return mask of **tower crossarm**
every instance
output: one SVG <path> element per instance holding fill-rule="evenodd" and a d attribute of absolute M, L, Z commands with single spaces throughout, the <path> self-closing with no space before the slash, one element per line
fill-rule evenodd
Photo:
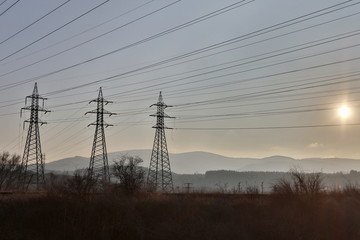
<path fill-rule="evenodd" d="M 112 124 L 108 124 L 104 122 L 105 123 L 100 124 L 96 122 L 95 122 L 88 124 L 88 127 L 91 126 L 102 126 L 106 128 L 108 127 L 115 126 Z"/>
<path fill-rule="evenodd" d="M 97 102 L 101 102 L 105 104 L 106 105 L 112 103 L 113 103 L 113 101 L 109 101 L 102 98 L 101 99 L 97 98 L 98 99 L 94 99 L 89 102 L 90 103 Z"/>
<path fill-rule="evenodd" d="M 47 124 L 48 123 L 40 120 L 35 121 L 37 120 L 33 121 L 32 119 L 28 119 L 24 121 L 23 126 L 23 130 L 25 127 L 25 123 L 29 123 L 30 124 L 35 123 L 40 124 L 40 126 Z"/>
<path fill-rule="evenodd" d="M 158 129 L 170 129 L 168 130 L 174 129 L 169 127 L 168 127 L 164 125 L 155 125 L 151 128 Z"/>
<path fill-rule="evenodd" d="M 171 105 L 167 105 L 161 102 L 158 102 L 158 103 L 150 105 L 150 107 L 156 106 L 159 107 L 167 108 L 168 107 L 174 107 Z"/>
<path fill-rule="evenodd" d="M 41 107 L 31 106 L 28 106 L 21 108 L 21 112 L 24 110 L 30 110 L 28 111 L 35 110 L 39 112 L 44 112 L 45 114 L 49 112 L 51 112 L 51 111 Z"/>
<path fill-rule="evenodd" d="M 109 115 L 109 116 L 113 115 L 117 115 L 117 113 L 115 113 L 108 111 L 104 109 L 102 109 L 102 111 L 98 109 L 94 109 L 96 110 L 89 111 L 85 113 L 85 115 L 88 114 L 98 114 Z"/>
<path fill-rule="evenodd" d="M 52 111 L 39 107 L 37 107 L 37 111 L 41 112 L 39 111 L 43 112 L 48 113 L 46 112 L 50 112 Z M 21 110 L 31 110 L 35 108 L 31 106 L 29 106 L 21 108 Z"/>
<path fill-rule="evenodd" d="M 159 115 L 159 113 L 155 113 L 155 114 L 148 115 L 154 117 L 171 118 L 174 119 L 177 117 L 173 117 L 168 115 L 164 113 L 160 113 Z"/>

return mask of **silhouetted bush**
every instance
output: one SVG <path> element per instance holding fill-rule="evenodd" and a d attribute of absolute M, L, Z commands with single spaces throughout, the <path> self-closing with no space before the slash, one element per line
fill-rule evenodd
<path fill-rule="evenodd" d="M 11 155 L 7 152 L 4 152 L 0 154 L 0 190 L 11 190 L 18 189 L 19 185 L 19 183 L 18 179 L 22 169 L 20 160 L 20 156 L 15 154 Z"/>
<path fill-rule="evenodd" d="M 260 194 L 260 190 L 259 190 L 258 186 L 254 185 L 249 185 L 251 186 L 246 186 L 245 191 L 246 195 L 247 194 L 255 195 Z"/>
<path fill-rule="evenodd" d="M 71 195 L 75 196 L 86 197 L 93 193 L 95 193 L 97 189 L 98 179 L 97 177 L 92 176 L 92 175 L 89 170 L 90 169 L 79 169 L 75 171 L 74 176 L 73 176 L 69 178 L 64 181 L 63 190 L 66 195 Z"/>
<path fill-rule="evenodd" d="M 45 190 L 48 196 L 65 196 L 69 193 L 68 192 L 66 188 L 66 183 L 69 179 L 73 177 L 73 176 L 65 174 L 58 174 L 50 173 L 46 175 L 45 186 L 44 190 Z"/>
<path fill-rule="evenodd" d="M 121 190 L 128 194 L 132 194 L 140 190 L 144 184 L 145 176 L 145 171 L 138 165 L 144 161 L 138 156 L 134 156 L 122 155 L 119 161 L 115 161 L 112 170 L 114 176 L 118 179 L 119 183 L 118 183 Z"/>
<path fill-rule="evenodd" d="M 341 193 L 345 195 L 352 196 L 360 197 L 360 189 L 358 185 L 357 184 L 347 183 L 349 184 L 345 185 L 341 192 Z"/>
<path fill-rule="evenodd" d="M 282 195 L 287 196 L 301 195 L 310 196 L 314 196 L 318 195 L 323 192 L 324 188 L 323 183 L 322 184 L 323 178 L 321 173 L 306 173 L 295 168 L 289 171 L 289 177 L 280 178 L 274 185 L 273 183 L 272 189 L 273 193 Z"/>

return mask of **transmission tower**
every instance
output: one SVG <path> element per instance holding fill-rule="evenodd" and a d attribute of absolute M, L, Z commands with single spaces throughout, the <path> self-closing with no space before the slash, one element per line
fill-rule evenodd
<path fill-rule="evenodd" d="M 164 113 L 165 108 L 173 106 L 167 105 L 163 102 L 162 94 L 160 91 L 159 97 L 157 103 L 150 106 L 157 106 L 157 110 L 156 114 L 149 115 L 158 119 L 155 126 L 152 127 L 156 129 L 156 131 L 153 146 L 149 169 L 147 181 L 147 185 L 154 190 L 160 190 L 164 192 L 173 192 L 173 184 L 169 158 L 167 146 L 165 133 L 165 129 L 172 129 L 165 126 L 164 122 L 164 118 L 173 118 Z"/>
<path fill-rule="evenodd" d="M 109 171 L 107 151 L 106 147 L 105 134 L 104 128 L 114 125 L 104 123 L 104 115 L 115 115 L 115 113 L 112 113 L 104 109 L 104 105 L 106 105 L 113 102 L 108 101 L 103 98 L 102 88 L 100 87 L 99 91 L 98 98 L 91 101 L 88 103 L 97 102 L 97 109 L 84 114 L 92 113 L 96 113 L 96 122 L 89 124 L 88 126 L 92 125 L 96 126 L 93 143 L 91 155 L 90 159 L 89 170 L 92 177 L 96 177 L 103 182 L 110 182 L 110 175 Z"/>
<path fill-rule="evenodd" d="M 39 125 L 47 124 L 39 119 L 39 112 L 43 112 L 46 113 L 51 111 L 44 109 L 44 101 L 48 99 L 41 97 L 38 92 L 37 83 L 35 84 L 32 95 L 25 97 L 25 107 L 21 109 L 21 115 L 23 110 L 30 110 L 30 118 L 23 123 L 29 123 L 29 127 L 22 160 L 22 173 L 20 176 L 20 184 L 22 184 L 23 189 L 27 190 L 29 187 L 39 189 L 42 187 L 45 181 L 44 176 L 44 172 L 45 156 L 42 154 L 39 129 Z M 29 107 L 27 104 L 28 99 L 31 99 L 31 104 Z M 41 106 L 38 105 L 41 101 Z"/>

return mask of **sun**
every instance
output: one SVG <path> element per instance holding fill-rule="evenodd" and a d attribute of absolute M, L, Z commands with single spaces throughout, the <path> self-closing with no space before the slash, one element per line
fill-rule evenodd
<path fill-rule="evenodd" d="M 350 108 L 345 105 L 341 106 L 338 110 L 338 113 L 341 118 L 345 119 L 349 117 L 351 113 L 351 112 Z"/>

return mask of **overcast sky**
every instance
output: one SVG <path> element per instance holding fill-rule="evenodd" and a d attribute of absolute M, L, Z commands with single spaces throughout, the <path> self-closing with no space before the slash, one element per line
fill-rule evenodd
<path fill-rule="evenodd" d="M 45 105 L 51 112 L 40 118 L 49 123 L 40 128 L 42 148 L 48 162 L 71 156 L 90 156 L 95 127 L 87 125 L 95 121 L 95 116 L 84 112 L 97 108 L 88 102 L 96 98 L 99 88 L 103 87 L 104 98 L 115 102 L 106 106 L 107 110 L 119 114 L 106 118 L 106 122 L 115 126 L 105 129 L 108 152 L 136 149 L 151 149 L 153 143 L 155 118 L 148 116 L 157 110 L 148 107 L 157 101 L 159 91 L 163 92 L 164 102 L 174 107 L 166 109 L 167 114 L 177 118 L 166 120 L 167 126 L 175 129 L 166 131 L 169 152 L 207 151 L 228 156 L 247 157 L 264 157 L 274 155 L 284 155 L 296 158 L 313 157 L 339 157 L 360 158 L 359 142 L 360 136 L 359 116 L 360 86 L 359 80 L 360 36 L 360 1 L 318 0 L 257 0 L 251 1 L 219 0 L 120 0 L 24 1 L 6 0 L 0 4 L 0 92 L 1 150 L 22 154 L 27 132 L 27 124 L 23 130 L 23 121 L 30 117 L 28 112 L 20 117 L 20 109 L 25 106 L 25 96 L 30 95 L 36 81 L 41 95 L 48 98 Z M 347 105 L 351 112 L 347 118 L 342 118 L 337 111 L 343 105 Z"/>

